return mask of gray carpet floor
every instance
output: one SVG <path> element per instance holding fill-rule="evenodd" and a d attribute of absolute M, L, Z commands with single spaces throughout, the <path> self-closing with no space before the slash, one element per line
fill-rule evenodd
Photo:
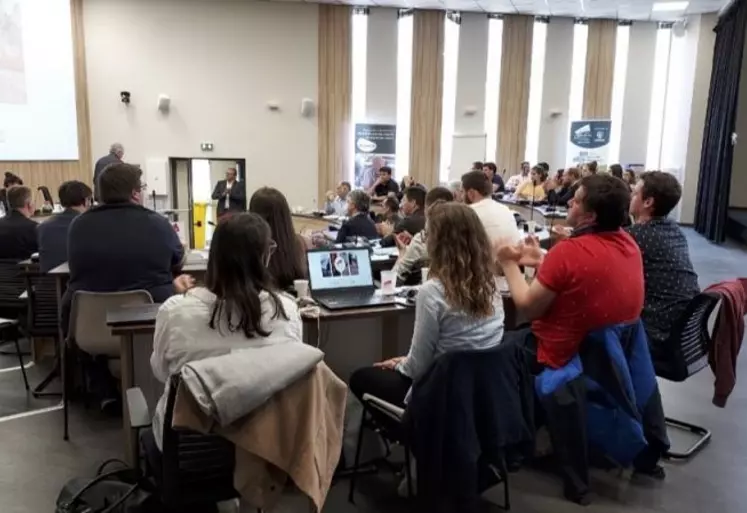
<path fill-rule="evenodd" d="M 743 438 L 741 421 L 747 417 L 747 386 L 739 383 L 724 410 L 711 405 L 713 377 L 706 369 L 683 384 L 661 382 L 661 389 L 667 415 L 709 427 L 713 433 L 713 441 L 690 462 L 682 464 L 666 464 L 667 479 L 662 483 L 611 472 L 593 472 L 593 503 L 584 509 L 562 499 L 560 482 L 555 475 L 526 468 L 511 478 L 513 510 L 520 513 L 561 513 L 583 511 L 590 513 L 700 513 L 705 512 L 738 513 L 745 511 L 747 500 L 747 435 Z M 0 513 L 39 513 L 54 510 L 54 500 L 65 481 L 74 476 L 91 474 L 103 459 L 120 456 L 121 438 L 120 421 L 105 418 L 91 410 L 74 407 L 71 416 L 71 441 L 62 441 L 62 411 L 53 411 L 30 416 L 0 419 Z M 342 481 L 331 490 L 324 513 L 395 513 L 407 511 L 407 504 L 396 496 L 396 479 L 385 472 L 376 475 L 361 477 L 356 505 L 347 504 L 347 481 Z M 691 230 L 687 230 L 692 257 L 703 287 L 715 282 L 747 275 L 747 250 L 731 244 L 720 246 L 710 244 Z M 32 410 L 53 406 L 57 400 L 26 400 L 19 372 L 0 372 L 0 413 Z M 485 512 L 500 511 L 495 504 L 500 503 L 503 490 L 496 488 L 485 493 Z M 44 369 L 31 366 L 29 373 L 33 383 L 40 378 Z M 685 436 L 670 433 L 675 445 L 689 443 Z M 742 358 L 738 373 L 747 377 L 747 364 Z M 13 365 L 4 358 L 0 357 L 0 369 Z"/>

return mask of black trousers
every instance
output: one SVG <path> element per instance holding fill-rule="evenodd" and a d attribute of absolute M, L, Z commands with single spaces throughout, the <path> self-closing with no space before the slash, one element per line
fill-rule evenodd
<path fill-rule="evenodd" d="M 404 408 L 404 400 L 412 384 L 412 380 L 408 377 L 396 371 L 373 367 L 365 367 L 356 371 L 351 375 L 350 382 L 350 389 L 359 400 L 362 400 L 364 394 L 369 394 L 377 397 L 394 405 Z"/>

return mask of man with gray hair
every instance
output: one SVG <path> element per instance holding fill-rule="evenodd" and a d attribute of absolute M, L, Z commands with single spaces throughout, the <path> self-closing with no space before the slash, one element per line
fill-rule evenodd
<path fill-rule="evenodd" d="M 337 243 L 347 242 L 350 238 L 363 237 L 370 239 L 375 239 L 379 237 L 375 224 L 369 214 L 371 199 L 369 195 L 364 191 L 360 190 L 352 190 L 347 197 L 347 210 L 348 220 L 341 226 L 336 239 Z"/>
<path fill-rule="evenodd" d="M 121 143 L 113 143 L 110 147 L 109 153 L 105 156 L 99 159 L 96 163 L 93 177 L 94 193 L 94 197 L 97 202 L 99 201 L 98 188 L 97 183 L 102 171 L 111 164 L 121 163 L 124 153 L 124 149 Z"/>

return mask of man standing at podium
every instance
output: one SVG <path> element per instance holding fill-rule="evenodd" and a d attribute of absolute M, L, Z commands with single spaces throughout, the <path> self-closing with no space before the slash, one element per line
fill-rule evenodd
<path fill-rule="evenodd" d="M 226 179 L 218 181 L 212 194 L 212 200 L 218 200 L 217 213 L 218 218 L 228 213 L 246 211 L 246 192 L 243 184 L 237 181 L 237 170 L 233 168 L 226 169 Z"/>

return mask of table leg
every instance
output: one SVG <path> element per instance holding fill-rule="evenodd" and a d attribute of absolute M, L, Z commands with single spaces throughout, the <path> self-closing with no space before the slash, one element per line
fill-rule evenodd
<path fill-rule="evenodd" d="M 398 356 L 401 356 L 398 349 L 399 329 L 399 315 L 384 315 L 382 318 L 382 327 L 381 331 L 382 337 L 381 343 L 382 357 L 381 361 Z"/>
<path fill-rule="evenodd" d="M 70 379 L 68 375 L 69 371 L 67 358 L 68 354 L 67 347 L 67 342 L 63 331 L 62 316 L 63 277 L 59 276 L 55 276 L 55 282 L 57 305 L 57 313 L 58 317 L 57 322 L 58 337 L 60 359 L 63 408 L 63 438 L 65 441 L 69 440 L 69 383 Z"/>
<path fill-rule="evenodd" d="M 120 356 L 121 374 L 121 397 L 123 412 L 123 424 L 125 451 L 125 461 L 133 467 L 137 467 L 138 463 L 138 445 L 136 431 L 131 428 L 126 393 L 128 389 L 134 387 L 134 335 L 130 334 L 121 336 Z"/>

